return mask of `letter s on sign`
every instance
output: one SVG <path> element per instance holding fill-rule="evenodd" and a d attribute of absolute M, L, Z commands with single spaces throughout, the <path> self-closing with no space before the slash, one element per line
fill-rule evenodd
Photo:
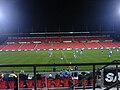
<path fill-rule="evenodd" d="M 107 81 L 105 82 L 112 82 L 114 77 L 114 74 L 112 73 L 108 73 L 106 76 L 105 80 Z"/>

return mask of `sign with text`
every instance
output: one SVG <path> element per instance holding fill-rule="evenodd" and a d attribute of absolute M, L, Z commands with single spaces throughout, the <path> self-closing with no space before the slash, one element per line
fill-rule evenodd
<path fill-rule="evenodd" d="M 117 72 L 116 67 L 108 67 L 104 69 L 103 73 L 104 77 L 103 75 L 104 79 L 104 84 L 105 86 L 108 85 L 110 86 L 111 85 L 117 81 L 117 74 L 116 70 Z M 120 67 L 118 67 L 118 79 L 120 82 Z"/>

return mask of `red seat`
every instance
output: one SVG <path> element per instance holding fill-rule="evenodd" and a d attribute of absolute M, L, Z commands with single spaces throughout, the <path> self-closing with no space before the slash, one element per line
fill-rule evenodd
<path fill-rule="evenodd" d="M 87 86 L 88 84 L 88 80 L 83 80 L 82 82 L 82 86 Z"/>
<path fill-rule="evenodd" d="M 43 88 L 44 87 L 42 83 L 42 80 L 37 80 L 37 84 L 36 82 L 37 88 Z"/>
<path fill-rule="evenodd" d="M 60 87 L 60 79 L 56 79 L 54 80 L 55 86 L 56 87 Z"/>
<path fill-rule="evenodd" d="M 10 89 L 14 89 L 15 87 L 15 81 L 10 81 L 8 82 L 9 88 Z"/>
<path fill-rule="evenodd" d="M 93 86 L 93 79 L 88 80 L 90 81 L 90 85 Z"/>
<path fill-rule="evenodd" d="M 8 88 L 7 82 L 5 81 L 0 81 L 0 89 L 4 89 Z"/>
<path fill-rule="evenodd" d="M 68 82 L 69 84 L 69 78 L 61 78 L 61 85 L 65 86 L 63 87 L 68 87 L 69 86 Z"/>
<path fill-rule="evenodd" d="M 50 88 L 52 84 L 52 80 L 54 79 L 47 79 L 47 87 Z"/>
<path fill-rule="evenodd" d="M 75 79 L 75 82 L 77 88 L 78 86 L 78 79 Z"/>
<path fill-rule="evenodd" d="M 68 81 L 69 83 L 69 78 L 64 78 L 63 82 L 64 80 L 64 87 L 68 87 L 69 86 Z"/>
<path fill-rule="evenodd" d="M 19 82 L 19 88 L 24 88 L 24 82 L 25 81 L 21 80 Z"/>
<path fill-rule="evenodd" d="M 31 80 L 27 80 L 27 87 L 29 88 L 33 88 L 33 82 L 35 81 Z"/>

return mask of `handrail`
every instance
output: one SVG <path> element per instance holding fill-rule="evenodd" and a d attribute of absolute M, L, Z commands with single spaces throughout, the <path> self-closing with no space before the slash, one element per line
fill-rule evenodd
<path fill-rule="evenodd" d="M 112 87 L 116 87 L 115 86 L 120 84 L 120 81 L 117 81 L 117 82 L 106 88 L 103 90 L 108 90 L 112 88 Z"/>
<path fill-rule="evenodd" d="M 105 64 L 112 65 L 116 65 L 120 64 L 120 62 L 113 62 L 115 63 L 107 62 L 101 62 L 97 63 L 74 63 L 70 64 L 66 63 L 62 64 L 0 64 L 0 67 L 33 67 L 34 66 L 38 67 L 51 66 L 55 66 L 53 65 L 60 66 L 77 66 L 75 65 L 80 66 L 87 66 L 100 65 L 107 65 Z"/>
<path fill-rule="evenodd" d="M 66 63 L 62 64 L 0 64 L 0 67 L 33 67 L 34 77 L 35 77 L 34 80 L 34 90 L 38 90 L 36 88 L 36 67 L 41 67 L 45 66 L 43 67 L 48 66 L 56 66 L 54 65 L 59 66 L 77 66 L 75 65 L 80 66 L 93 66 L 93 71 L 90 75 L 89 77 L 89 74 L 86 78 L 90 77 L 92 75 L 95 81 L 95 76 L 94 78 L 96 71 L 97 73 L 99 69 L 97 70 L 95 70 L 95 66 L 98 65 L 107 65 L 105 66 L 100 69 L 107 67 L 109 65 L 119 65 L 120 64 L 120 60 L 115 60 L 112 62 L 106 62 L 92 63 L 79 63 L 65 64 Z M 94 84 L 93 86 L 93 90 L 95 90 L 95 86 Z M 81 81 L 85 79 L 84 77 Z M 77 83 L 78 84 L 81 82 Z M 95 82 L 93 83 L 95 84 Z"/>
<path fill-rule="evenodd" d="M 117 63 L 117 66 L 120 62 L 120 60 L 115 60 L 113 61 L 105 64 L 108 64 L 99 69 L 95 70 L 95 74 L 96 73 L 101 70 L 105 68 L 110 65 L 113 65 Z M 80 84 L 81 84 L 82 80 L 84 80 L 90 77 L 91 76 L 93 76 L 93 73 L 89 73 L 91 74 L 87 76 L 82 79 L 77 83 L 69 87 L 69 89 L 73 88 L 75 85 Z M 120 83 L 120 81 L 116 83 L 109 87 L 108 86 L 109 89 L 105 89 L 105 90 L 109 90 L 111 87 L 113 87 L 118 84 Z M 101 64 L 100 62 L 99 64 Z M 118 61 L 119 61 L 119 62 L 118 63 Z"/>

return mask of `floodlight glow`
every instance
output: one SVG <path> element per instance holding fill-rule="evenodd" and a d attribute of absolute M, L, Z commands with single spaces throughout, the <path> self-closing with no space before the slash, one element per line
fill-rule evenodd
<path fill-rule="evenodd" d="M 1 7 L 0 10 L 0 19 L 2 16 Z"/>
<path fill-rule="evenodd" d="M 1 17 L 1 11 L 0 13 L 0 19 Z"/>
<path fill-rule="evenodd" d="M 120 7 L 118 10 L 118 14 L 120 14 Z"/>
<path fill-rule="evenodd" d="M 0 11 L 0 18 L 1 16 L 1 9 Z"/>

